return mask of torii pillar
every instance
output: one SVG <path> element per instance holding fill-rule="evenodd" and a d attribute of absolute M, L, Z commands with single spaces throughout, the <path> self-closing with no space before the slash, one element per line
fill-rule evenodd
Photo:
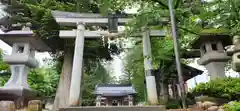
<path fill-rule="evenodd" d="M 153 105 L 157 105 L 158 103 L 157 91 L 156 86 L 156 82 L 155 77 L 156 76 L 152 75 L 152 68 L 153 70 L 152 63 L 152 56 L 151 51 L 150 36 L 150 32 L 151 31 L 147 30 L 143 33 L 142 37 L 143 37 L 142 41 L 143 47 L 144 65 L 145 73 L 146 84 L 147 92 L 148 102 Z"/>
<path fill-rule="evenodd" d="M 70 89 L 69 103 L 72 105 L 78 105 L 80 101 L 79 100 L 80 96 L 79 98 L 81 91 L 80 93 L 81 85 L 81 81 L 83 69 L 82 67 L 83 63 L 83 59 L 84 43 L 84 33 L 85 27 L 83 23 L 77 23 L 77 30 L 75 42 L 74 56 L 73 61 L 72 73 Z"/>

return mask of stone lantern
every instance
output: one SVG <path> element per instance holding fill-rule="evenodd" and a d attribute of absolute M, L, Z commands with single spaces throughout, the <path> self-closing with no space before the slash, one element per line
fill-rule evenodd
<path fill-rule="evenodd" d="M 38 66 L 38 62 L 35 58 L 35 51 L 41 51 L 39 52 L 46 51 L 50 51 L 50 49 L 42 40 L 35 36 L 35 34 L 30 30 L 30 28 L 26 28 L 26 27 L 22 29 L 24 30 L 12 31 L 5 33 L 0 33 L 0 39 L 2 40 L 9 45 L 12 46 L 12 53 L 9 55 L 5 55 L 2 60 L 10 65 L 11 72 L 11 76 L 7 83 L 2 87 L 0 89 L 0 100 L 7 100 L 14 101 L 17 107 L 17 108 L 21 108 L 25 106 L 29 100 L 34 99 L 35 93 L 30 89 L 28 84 L 27 82 L 28 74 L 31 68 L 35 68 Z"/>
<path fill-rule="evenodd" d="M 239 35 L 235 35 L 237 36 L 234 36 L 232 41 L 233 45 L 227 48 L 227 54 L 230 56 L 232 56 L 232 69 L 237 72 L 240 72 L 240 37 Z"/>
<path fill-rule="evenodd" d="M 225 76 L 225 66 L 227 62 L 230 58 L 226 53 L 224 49 L 224 47 L 232 43 L 229 35 L 223 34 L 200 34 L 200 36 L 192 45 L 192 47 L 195 49 L 199 49 L 200 47 L 200 51 L 201 55 L 199 61 L 198 59 L 198 64 L 201 65 L 202 65 L 207 69 L 210 76 L 211 80 L 213 80 L 217 78 L 224 78 Z"/>

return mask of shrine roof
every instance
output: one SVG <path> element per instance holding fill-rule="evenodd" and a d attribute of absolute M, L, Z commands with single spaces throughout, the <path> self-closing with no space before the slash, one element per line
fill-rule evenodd
<path fill-rule="evenodd" d="M 186 81 L 198 75 L 200 75 L 204 72 L 203 71 L 190 66 L 183 64 L 182 63 L 183 71 L 183 75 L 184 81 Z"/>
<path fill-rule="evenodd" d="M 136 94 L 135 88 L 130 84 L 99 84 L 101 85 L 97 85 L 94 92 L 95 95 L 110 96 L 116 97 L 117 96 L 123 96 L 132 95 Z"/>
<path fill-rule="evenodd" d="M 198 50 L 183 50 L 183 53 L 181 57 L 186 59 L 191 58 L 197 58 L 201 56 L 200 51 L 201 50 L 196 49 Z"/>
<path fill-rule="evenodd" d="M 185 64 L 181 64 L 182 68 L 182 72 L 184 81 L 186 81 L 198 75 L 200 75 L 204 72 L 203 71 L 193 67 L 189 66 Z M 156 78 L 157 79 L 161 78 L 160 77 L 158 72 L 159 68 L 156 70 L 154 70 L 154 71 Z M 175 76 L 174 80 L 175 78 L 178 82 L 177 78 L 178 80 L 177 76 L 178 78 L 177 74 L 177 70 L 174 71 Z"/>

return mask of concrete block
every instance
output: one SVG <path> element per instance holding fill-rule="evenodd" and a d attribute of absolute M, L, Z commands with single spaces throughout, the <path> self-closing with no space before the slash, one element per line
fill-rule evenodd
<path fill-rule="evenodd" d="M 13 101 L 0 101 L 0 111 L 15 111 L 16 109 L 15 110 L 15 105 Z"/>
<path fill-rule="evenodd" d="M 42 111 L 42 102 L 39 100 L 31 100 L 33 101 L 29 101 L 28 104 L 28 110 L 26 111 Z"/>

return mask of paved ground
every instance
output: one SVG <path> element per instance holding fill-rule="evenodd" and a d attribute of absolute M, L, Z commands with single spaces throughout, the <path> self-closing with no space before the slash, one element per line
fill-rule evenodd
<path fill-rule="evenodd" d="M 58 110 L 61 111 L 166 111 L 164 107 L 162 106 L 134 106 L 130 107 L 126 106 L 120 106 L 118 107 L 79 107 L 65 108 Z"/>

